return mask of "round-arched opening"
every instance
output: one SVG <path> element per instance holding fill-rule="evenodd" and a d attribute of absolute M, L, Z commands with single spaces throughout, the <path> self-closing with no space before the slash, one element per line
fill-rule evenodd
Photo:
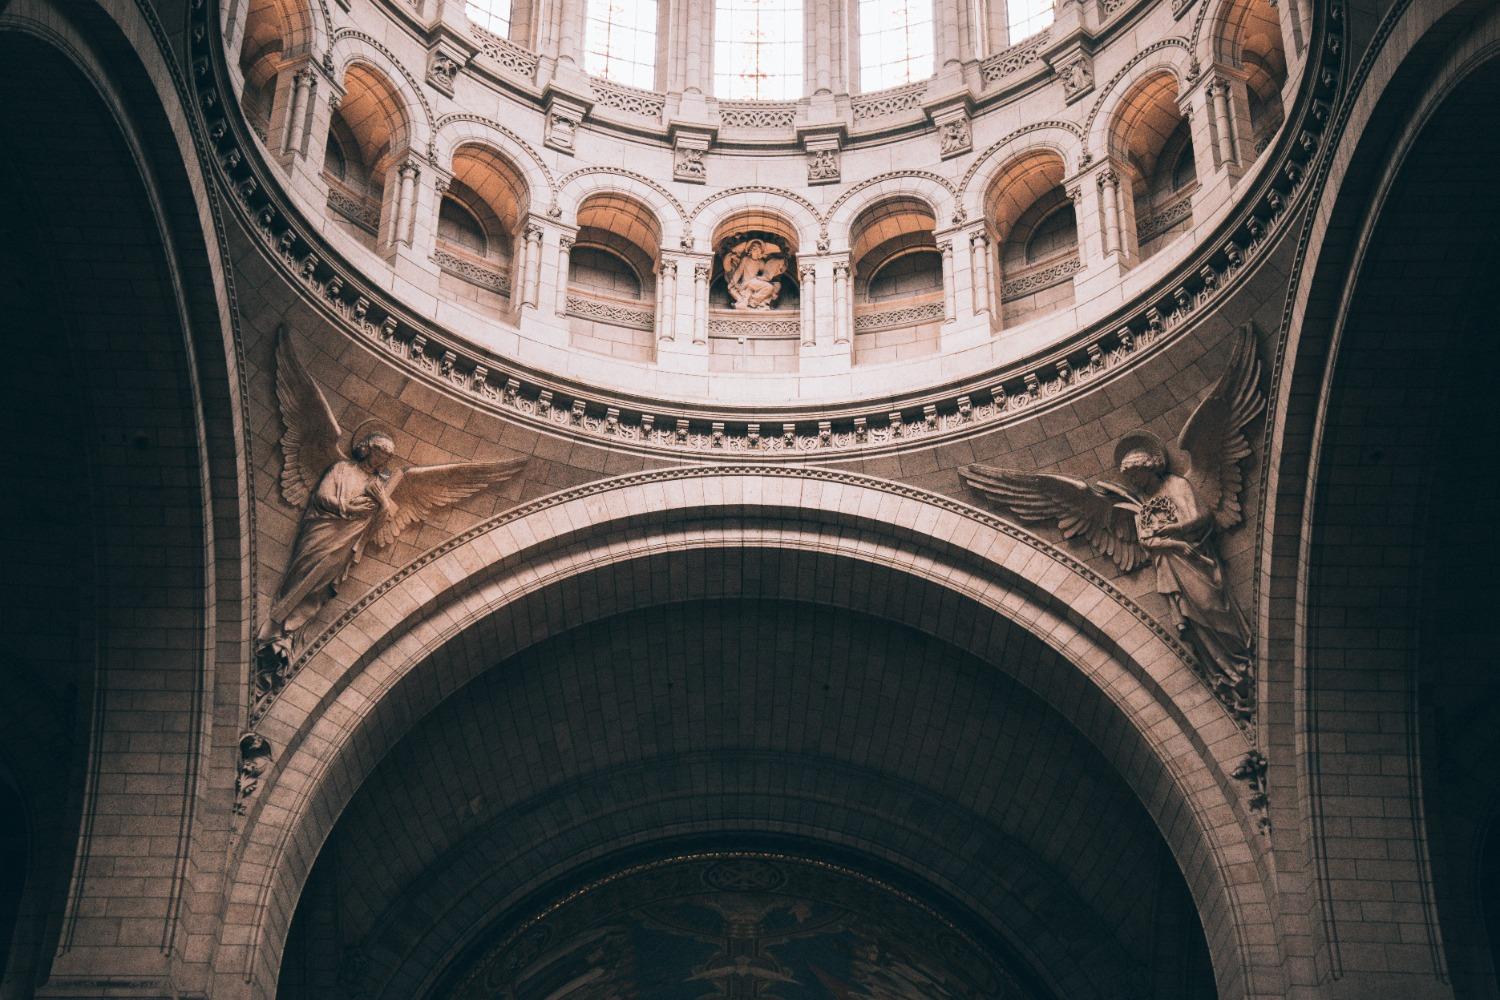
<path fill-rule="evenodd" d="M 1115 114 L 1110 132 L 1110 153 L 1124 168 L 1122 182 L 1129 181 L 1129 197 L 1123 188 L 1120 197 L 1133 211 L 1135 241 L 1140 259 L 1148 259 L 1191 227 L 1191 198 L 1197 187 L 1195 156 L 1189 123 L 1178 106 L 1178 83 L 1173 73 L 1163 71 L 1140 80 L 1124 98 Z"/>
<path fill-rule="evenodd" d="M 985 196 L 985 216 L 993 234 L 999 262 L 1000 294 L 1003 324 L 1012 325 L 1074 305 L 1073 275 L 1081 269 L 1074 205 L 1062 185 L 1066 169 L 1061 156 L 1049 150 L 1038 150 L 1018 156 L 1005 164 L 988 186 Z"/>
<path fill-rule="evenodd" d="M 241 107 L 247 121 L 263 142 L 267 141 L 277 87 L 277 79 L 286 47 L 289 30 L 279 4 L 274 0 L 252 0 L 247 14 L 238 62 L 243 80 L 243 88 L 240 99 Z"/>
<path fill-rule="evenodd" d="M 769 210 L 751 209 L 731 214 L 714 228 L 712 243 L 714 254 L 708 290 L 708 334 L 710 370 L 764 373 L 792 373 L 798 370 L 802 331 L 797 229 L 789 219 Z"/>
<path fill-rule="evenodd" d="M 1224 66 L 1236 67 L 1243 76 L 1253 151 L 1257 155 L 1267 147 L 1284 119 L 1282 91 L 1287 81 L 1288 68 L 1279 13 L 1270 0 L 1238 0 L 1225 9 L 1215 29 L 1215 58 Z"/>
<path fill-rule="evenodd" d="M 409 127 L 396 89 L 381 72 L 362 62 L 349 65 L 344 78 L 345 95 L 332 116 L 324 154 L 324 178 L 329 184 L 328 210 L 335 225 L 372 250 L 380 239 L 382 226 L 393 225 L 395 192 L 398 185 L 387 183 L 391 170 L 405 153 L 409 142 Z"/>
<path fill-rule="evenodd" d="M 864 209 L 850 225 L 850 249 L 854 302 L 853 352 L 855 365 L 894 362 L 936 352 L 945 311 L 942 258 L 935 240 L 936 216 L 930 204 L 909 196 L 897 196 L 880 201 Z"/>
<path fill-rule="evenodd" d="M 506 157 L 486 145 L 468 144 L 457 147 L 451 161 L 452 175 L 439 198 L 435 260 L 439 268 L 439 288 L 442 293 L 488 316 L 507 316 L 517 300 L 516 256 L 520 230 L 529 206 L 529 189 L 518 168 Z"/>
<path fill-rule="evenodd" d="M 571 342 L 584 350 L 637 361 L 650 361 L 655 357 L 657 274 L 662 240 L 660 223 L 651 209 L 637 199 L 614 191 L 592 194 L 581 203 L 577 212 L 578 229 L 568 259 L 566 308 Z"/>

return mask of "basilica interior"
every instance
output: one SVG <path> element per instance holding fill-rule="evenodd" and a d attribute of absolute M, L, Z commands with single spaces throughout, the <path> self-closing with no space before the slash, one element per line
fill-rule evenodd
<path fill-rule="evenodd" d="M 1500 367 L 1500 5 L 1491 0 L 0 0 L 0 303 L 6 338 L 5 686 L 0 703 L 0 1000 L 1494 1000 L 1500 993 L 1500 638 L 1494 374 Z"/>

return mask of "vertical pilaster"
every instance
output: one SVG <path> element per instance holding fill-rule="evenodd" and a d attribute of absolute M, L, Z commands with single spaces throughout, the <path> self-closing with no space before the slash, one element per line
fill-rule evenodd
<path fill-rule="evenodd" d="M 711 264 L 707 261 L 699 261 L 694 267 L 693 300 L 693 320 L 692 341 L 694 345 L 707 345 L 708 309 L 708 292 L 711 273 Z"/>
<path fill-rule="evenodd" d="M 572 234 L 563 234 L 559 239 L 558 263 L 556 273 L 556 302 L 555 311 L 558 316 L 565 316 L 567 312 L 567 306 L 571 251 L 576 239 Z"/>
<path fill-rule="evenodd" d="M 539 301 L 543 243 L 543 229 L 538 225 L 529 222 L 524 231 L 524 239 L 526 251 L 522 305 L 536 308 Z"/>
<path fill-rule="evenodd" d="M 678 265 L 675 259 L 665 258 L 658 264 L 658 300 L 656 321 L 658 341 L 675 341 L 675 333 L 677 306 L 677 275 Z"/>
<path fill-rule="evenodd" d="M 802 331 L 802 346 L 807 347 L 817 346 L 817 326 L 816 265 L 804 263 L 799 267 L 800 297 L 800 315 Z"/>
<path fill-rule="evenodd" d="M 938 247 L 941 254 L 944 294 L 945 315 L 944 322 L 948 323 L 957 320 L 957 302 L 956 279 L 954 271 L 955 266 L 952 243 L 951 239 L 944 239 L 938 242 Z"/>
<path fill-rule="evenodd" d="M 840 259 L 833 262 L 833 313 L 834 343 L 839 344 L 847 344 L 851 342 L 852 328 L 852 311 L 850 273 L 850 266 L 847 259 Z"/>
<path fill-rule="evenodd" d="M 989 237 L 982 227 L 971 233 L 969 240 L 970 254 L 970 266 L 972 277 L 973 302 L 972 309 L 976 315 L 983 314 L 990 316 L 992 324 L 994 320 L 992 293 L 992 276 L 990 272 L 992 255 Z"/>

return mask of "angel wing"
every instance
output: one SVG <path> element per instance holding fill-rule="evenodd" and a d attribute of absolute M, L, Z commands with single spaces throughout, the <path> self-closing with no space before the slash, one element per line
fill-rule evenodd
<path fill-rule="evenodd" d="M 495 462 L 460 463 L 413 467 L 396 474 L 388 492 L 392 509 L 376 518 L 372 526 L 373 541 L 378 546 L 386 546 L 395 540 L 405 528 L 416 522 L 424 521 L 443 508 L 466 498 L 488 486 L 504 482 L 516 475 L 529 459 L 523 457 Z"/>
<path fill-rule="evenodd" d="M 763 277 L 770 282 L 781 276 L 786 270 L 788 263 L 786 256 L 779 254 L 767 257 L 765 261 L 765 270 Z"/>
<path fill-rule="evenodd" d="M 321 390 L 304 368 L 297 355 L 286 327 L 282 326 L 278 331 L 276 354 L 276 391 L 285 432 L 279 439 L 284 460 L 280 478 L 282 494 L 287 503 L 302 508 L 322 477 L 335 462 L 348 457 L 341 444 L 342 431 Z"/>
<path fill-rule="evenodd" d="M 1107 483 L 1092 486 L 1083 480 L 1055 474 L 1036 474 L 986 465 L 970 465 L 959 471 L 968 485 L 1000 502 L 1024 522 L 1055 520 L 1064 538 L 1084 537 L 1095 551 L 1110 558 L 1123 572 L 1130 572 L 1148 560 L 1148 555 L 1138 541 L 1134 515 L 1139 507 L 1123 488 Z"/>
<path fill-rule="evenodd" d="M 1190 458 L 1186 476 L 1203 508 L 1213 511 L 1218 529 L 1226 530 L 1242 520 L 1240 496 L 1243 485 L 1243 470 L 1241 464 L 1252 452 L 1243 430 L 1263 409 L 1265 402 L 1260 386 L 1260 363 L 1256 354 L 1253 330 L 1248 325 L 1239 332 L 1223 373 L 1183 426 L 1178 438 L 1178 446 Z"/>

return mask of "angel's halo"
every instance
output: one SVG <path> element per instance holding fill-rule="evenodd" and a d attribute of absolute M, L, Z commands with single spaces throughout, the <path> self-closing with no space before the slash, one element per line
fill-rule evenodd
<path fill-rule="evenodd" d="M 374 436 L 384 436 L 394 444 L 396 439 L 394 433 L 386 422 L 377 418 L 371 418 L 358 425 L 353 432 L 350 439 L 351 447 L 357 447 Z"/>

